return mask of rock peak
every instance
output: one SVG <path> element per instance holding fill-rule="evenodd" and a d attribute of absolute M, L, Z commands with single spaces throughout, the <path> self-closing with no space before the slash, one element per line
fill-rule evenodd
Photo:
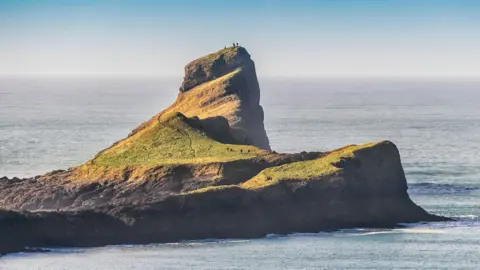
<path fill-rule="evenodd" d="M 186 65 L 185 70 L 185 75 L 176 104 L 170 109 L 186 113 L 188 117 L 197 116 L 201 118 L 216 116 L 221 116 L 227 119 L 234 135 L 239 143 L 253 145 L 267 150 L 271 150 L 264 126 L 264 114 L 260 102 L 260 90 L 254 63 L 246 49 L 240 46 L 232 46 L 199 58 Z"/>
<path fill-rule="evenodd" d="M 170 106 L 132 131 L 131 136 L 152 125 L 164 115 L 173 112 L 179 112 L 190 118 L 195 117 L 202 119 L 222 117 L 228 121 L 229 129 L 238 144 L 251 145 L 267 150 L 271 150 L 264 125 L 264 113 L 260 103 L 260 90 L 254 63 L 250 55 L 244 47 L 232 46 L 201 57 L 187 64 L 185 68 L 185 77 L 175 102 Z"/>
<path fill-rule="evenodd" d="M 185 92 L 203 83 L 220 77 L 233 71 L 238 68 L 240 68 L 244 65 L 252 62 L 250 55 L 244 47 L 238 46 L 231 46 L 197 59 L 186 65 L 185 70 L 185 74 L 183 82 L 180 88 L 180 92 Z"/>

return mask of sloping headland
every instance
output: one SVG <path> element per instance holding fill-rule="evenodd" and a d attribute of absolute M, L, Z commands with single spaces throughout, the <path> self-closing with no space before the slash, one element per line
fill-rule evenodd
<path fill-rule="evenodd" d="M 14 252 L 29 247 L 83 247 L 113 244 L 137 244 L 211 238 L 243 238 L 262 237 L 268 234 L 283 234 L 295 232 L 314 232 L 352 227 L 392 227 L 404 222 L 437 221 L 448 219 L 430 214 L 409 199 L 407 185 L 398 150 L 392 142 L 386 141 L 348 146 L 327 152 L 304 152 L 293 154 L 279 154 L 271 150 L 263 122 L 263 110 L 260 104 L 260 91 L 254 64 L 244 47 L 229 47 L 191 62 L 185 68 L 185 76 L 177 98 L 173 104 L 135 129 L 124 139 L 97 154 L 93 159 L 79 166 L 25 179 L 0 178 L 0 253 Z"/>

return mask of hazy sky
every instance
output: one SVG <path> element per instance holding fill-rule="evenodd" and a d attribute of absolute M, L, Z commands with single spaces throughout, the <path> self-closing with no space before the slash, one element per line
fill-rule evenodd
<path fill-rule="evenodd" d="M 87 74 L 108 75 L 123 74 L 157 76 L 182 76 L 184 64 L 197 57 L 216 50 L 235 41 L 246 47 L 255 61 L 260 76 L 471 76 L 480 77 L 480 1 L 445 0 L 367 0 L 294 0 L 290 1 L 272 0 L 213 0 L 195 1 L 191 0 L 153 1 L 16 1 L 0 0 L 0 74 Z"/>

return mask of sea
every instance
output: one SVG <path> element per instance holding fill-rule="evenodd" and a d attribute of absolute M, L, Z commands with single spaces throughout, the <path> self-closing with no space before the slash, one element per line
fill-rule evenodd
<path fill-rule="evenodd" d="M 0 258 L 0 269 L 290 269 L 480 269 L 480 80 L 470 79 L 430 78 L 268 78 L 260 80 L 262 105 L 265 112 L 265 125 L 272 148 L 278 152 L 323 151 L 347 145 L 390 139 L 399 149 L 408 182 L 410 196 L 418 204 L 430 212 L 456 219 L 449 222 L 402 224 L 396 229 L 353 229 L 307 234 L 269 235 L 260 239 L 211 239 L 161 244 L 110 246 L 94 248 L 70 248 L 58 247 L 47 252 L 11 254 Z M 27 177 L 77 165 L 91 158 L 100 150 L 123 138 L 138 125 L 173 102 L 178 92 L 181 78 L 13 77 L 1 77 L 0 82 L 0 176 Z"/>

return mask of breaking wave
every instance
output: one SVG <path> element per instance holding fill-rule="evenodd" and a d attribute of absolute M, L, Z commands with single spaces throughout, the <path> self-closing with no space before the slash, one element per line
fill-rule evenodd
<path fill-rule="evenodd" d="M 409 194 L 429 194 L 435 195 L 435 194 L 439 195 L 450 194 L 468 194 L 478 190 L 480 190 L 480 186 L 455 185 L 453 184 L 444 184 L 430 183 L 427 182 L 423 183 L 417 183 L 409 184 Z"/>

